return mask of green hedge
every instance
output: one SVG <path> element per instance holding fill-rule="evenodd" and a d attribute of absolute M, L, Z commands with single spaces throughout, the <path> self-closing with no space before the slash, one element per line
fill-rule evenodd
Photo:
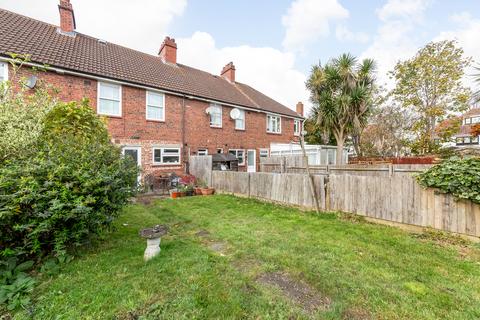
<path fill-rule="evenodd" d="M 435 188 L 445 193 L 449 193 L 460 199 L 467 199 L 480 204 L 480 158 L 472 158 L 464 159 L 452 158 L 434 166 L 421 174 L 417 175 L 417 179 L 421 186 Z"/>

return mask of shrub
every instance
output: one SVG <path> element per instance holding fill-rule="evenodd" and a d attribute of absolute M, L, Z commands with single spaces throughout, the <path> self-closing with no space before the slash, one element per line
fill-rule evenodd
<path fill-rule="evenodd" d="M 445 193 L 449 193 L 460 199 L 467 199 L 480 204 L 480 158 L 474 158 L 462 159 L 454 158 L 452 159 L 446 160 L 439 164 L 434 166 L 417 176 L 417 180 L 422 186 L 436 188 Z"/>
<path fill-rule="evenodd" d="M 64 255 L 68 246 L 82 244 L 89 236 L 98 234 L 110 226 L 113 220 L 135 191 L 137 180 L 137 167 L 131 160 L 122 158 L 119 148 L 110 143 L 106 126 L 85 102 L 80 105 L 73 103 L 59 103 L 45 116 L 43 131 L 37 142 L 37 152 L 31 156 L 17 161 L 8 161 L 0 170 L 0 242 L 1 254 L 5 256 L 13 255 L 25 257 L 42 257 L 52 253 L 58 256 Z"/>

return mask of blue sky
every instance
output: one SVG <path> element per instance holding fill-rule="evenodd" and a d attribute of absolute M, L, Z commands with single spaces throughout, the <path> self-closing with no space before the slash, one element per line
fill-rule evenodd
<path fill-rule="evenodd" d="M 179 62 L 217 74 L 226 63 L 233 61 L 237 68 L 237 80 L 250 84 L 293 109 L 296 101 L 308 102 L 308 93 L 303 85 L 312 64 L 349 52 L 361 58 L 367 57 L 374 58 L 378 65 L 378 80 L 388 86 L 393 85 L 386 75 L 396 61 L 409 58 L 422 46 L 431 40 L 457 39 L 468 55 L 480 62 L 480 1 L 473 0 L 289 0 L 239 1 L 201 0 L 71 0 L 75 11 L 78 31 L 156 55 L 165 34 L 177 38 Z M 57 0 L 0 0 L 0 7 L 58 25 Z M 470 86 L 471 80 L 466 76 L 465 83 Z"/>

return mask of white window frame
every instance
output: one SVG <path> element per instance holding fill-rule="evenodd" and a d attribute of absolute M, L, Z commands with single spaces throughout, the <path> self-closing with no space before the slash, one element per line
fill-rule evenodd
<path fill-rule="evenodd" d="M 3 67 L 3 73 L 2 78 L 3 76 L 3 81 L 8 81 L 9 70 L 8 69 L 8 63 L 4 62 L 1 62 L 0 60 L 0 65 L 4 66 Z"/>
<path fill-rule="evenodd" d="M 217 128 L 222 128 L 223 120 L 223 109 L 221 105 L 217 104 L 210 104 L 210 110 L 215 109 L 221 110 L 220 111 L 220 124 L 212 124 L 212 114 L 209 114 L 210 122 L 210 127 Z"/>
<path fill-rule="evenodd" d="M 296 136 L 300 136 L 301 130 L 301 121 L 296 119 L 294 119 L 294 135 Z"/>
<path fill-rule="evenodd" d="M 152 91 L 147 90 L 146 93 L 146 119 L 151 121 L 155 121 L 164 122 L 165 120 L 165 94 L 163 93 Z M 162 109 L 162 116 L 160 119 L 150 118 L 148 116 L 148 111 L 149 107 L 154 108 Z M 149 96 L 150 94 L 153 95 L 161 96 L 162 98 L 162 104 L 161 106 L 153 105 L 149 105 Z"/>
<path fill-rule="evenodd" d="M 238 160 L 238 153 L 240 150 L 243 154 L 242 162 L 239 161 L 238 166 L 245 166 L 246 162 L 246 158 L 245 149 L 229 149 L 228 152 L 229 154 L 233 154 L 230 152 L 234 151 L 235 152 L 235 156 Z"/>
<path fill-rule="evenodd" d="M 101 115 L 117 117 L 122 117 L 122 85 L 109 82 L 106 82 L 98 81 L 97 92 L 97 114 Z M 119 103 L 119 113 L 117 114 L 112 114 L 108 113 L 100 112 L 100 102 L 102 99 L 107 100 L 114 101 L 118 101 Z M 111 86 L 116 87 L 118 87 L 119 91 L 119 100 L 114 100 L 107 98 L 101 98 L 101 86 L 103 85 Z"/>
<path fill-rule="evenodd" d="M 480 116 L 474 116 L 476 117 L 472 117 L 472 124 L 475 124 L 480 123 Z"/>
<path fill-rule="evenodd" d="M 265 157 L 269 157 L 270 153 L 268 148 L 260 148 L 259 151 L 259 156 L 260 158 Z M 266 155 L 261 155 L 264 154 L 265 154 L 266 152 Z"/>
<path fill-rule="evenodd" d="M 281 134 L 282 130 L 282 120 L 281 116 L 274 114 L 267 114 L 266 117 L 266 129 L 267 133 L 277 134 Z M 270 119 L 274 119 L 272 118 L 276 118 L 278 122 L 279 126 L 279 131 L 274 130 L 276 131 L 269 130 L 269 123 Z"/>
<path fill-rule="evenodd" d="M 163 165 L 167 166 L 172 165 L 177 165 L 181 164 L 181 148 L 179 147 L 173 147 L 159 146 L 155 146 L 153 147 L 152 148 L 152 164 L 155 165 Z M 163 151 L 167 149 L 174 149 L 178 150 L 178 162 L 164 162 L 163 159 L 164 156 L 173 156 L 173 154 L 169 154 L 165 155 Z M 161 150 L 160 161 L 161 162 L 155 161 L 155 150 Z"/>
<path fill-rule="evenodd" d="M 202 156 L 204 156 L 208 155 L 208 149 L 206 148 L 199 148 L 197 151 L 197 155 Z"/>
<path fill-rule="evenodd" d="M 466 126 L 467 124 L 471 124 L 472 123 L 472 119 L 470 118 L 466 118 L 465 121 Z"/>
<path fill-rule="evenodd" d="M 240 119 L 235 119 L 235 129 L 238 130 L 245 130 L 246 124 L 246 115 L 244 110 L 240 109 L 238 109 L 240 112 L 242 118 Z M 238 125 L 238 121 L 241 120 L 242 120 L 243 126 L 239 127 Z"/>
<path fill-rule="evenodd" d="M 223 154 L 223 150 L 224 152 L 223 148 L 216 148 L 217 155 L 218 154 Z"/>

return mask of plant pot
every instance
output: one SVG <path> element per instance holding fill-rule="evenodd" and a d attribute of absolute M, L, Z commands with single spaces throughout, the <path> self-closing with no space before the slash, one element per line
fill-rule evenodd
<path fill-rule="evenodd" d="M 186 196 L 193 196 L 194 194 L 194 190 L 192 189 L 193 190 L 189 190 L 185 192 Z"/>
<path fill-rule="evenodd" d="M 176 191 L 172 191 L 171 194 L 171 198 L 176 199 L 174 198 L 178 198 L 182 196 L 181 193 L 181 192 Z"/>
<path fill-rule="evenodd" d="M 202 195 L 202 192 L 200 187 L 195 187 L 194 190 L 195 195 Z"/>
<path fill-rule="evenodd" d="M 215 191 L 215 189 L 213 188 L 202 188 L 201 191 L 202 195 L 213 195 Z"/>
<path fill-rule="evenodd" d="M 186 196 L 186 192 L 180 192 L 180 197 L 185 197 Z"/>

